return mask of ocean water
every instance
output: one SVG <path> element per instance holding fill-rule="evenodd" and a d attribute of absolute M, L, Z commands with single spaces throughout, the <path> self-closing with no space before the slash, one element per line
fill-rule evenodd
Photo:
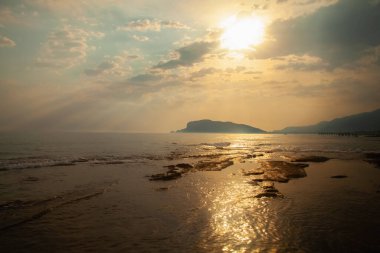
<path fill-rule="evenodd" d="M 380 252 L 380 169 L 368 160 L 368 154 L 380 153 L 380 138 L 307 135 L 203 134 L 137 134 L 103 133 L 24 133 L 20 134 L 0 134 L 0 243 L 2 252 L 250 252 Z M 261 188 L 252 182 L 252 177 L 244 175 L 247 170 L 259 169 L 265 161 L 290 161 L 295 157 L 315 155 L 331 158 L 325 162 L 308 162 L 306 177 L 293 179 L 286 183 L 274 183 L 282 197 L 274 198 L 255 198 Z M 194 166 L 201 163 L 211 165 L 205 169 L 191 169 L 174 180 L 160 181 L 151 181 L 151 175 L 166 173 L 168 166 L 183 163 Z M 221 169 L 220 165 L 227 161 L 233 161 Z M 345 178 L 330 178 L 341 174 Z"/>

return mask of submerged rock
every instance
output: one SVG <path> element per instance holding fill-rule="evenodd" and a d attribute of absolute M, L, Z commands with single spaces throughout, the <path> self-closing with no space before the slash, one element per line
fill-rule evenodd
<path fill-rule="evenodd" d="M 245 176 L 260 175 L 264 173 L 265 172 L 261 169 L 254 169 L 247 171 L 243 171 L 243 175 Z"/>
<path fill-rule="evenodd" d="M 332 176 L 329 178 L 338 179 L 347 178 L 347 176 L 345 175 L 334 175 L 336 176 Z"/>
<path fill-rule="evenodd" d="M 270 198 L 283 198 L 284 196 L 275 189 L 275 190 L 271 191 L 273 190 L 268 190 L 260 193 L 254 196 L 256 198 L 265 198 L 263 197 Z"/>
<path fill-rule="evenodd" d="M 29 176 L 25 178 L 21 181 L 28 182 L 34 182 L 39 181 L 39 178 L 37 177 Z"/>
<path fill-rule="evenodd" d="M 261 187 L 262 191 L 256 195 L 255 194 L 255 198 L 261 198 L 265 197 L 270 198 L 283 198 L 284 196 L 274 187 L 274 183 L 269 181 L 264 181 L 258 185 Z"/>
<path fill-rule="evenodd" d="M 170 171 L 170 172 L 154 174 L 155 175 L 151 175 L 149 180 L 152 181 L 167 181 L 176 179 L 181 177 L 182 175 L 182 173 L 174 171 Z"/>
<path fill-rule="evenodd" d="M 231 158 L 226 158 L 228 159 L 220 160 L 203 161 L 199 161 L 195 166 L 195 167 L 197 170 L 206 171 L 219 171 L 224 169 L 234 164 Z"/>
<path fill-rule="evenodd" d="M 308 167 L 308 164 L 298 163 L 292 163 L 281 161 L 265 161 L 267 162 L 262 162 L 262 168 L 264 172 L 262 176 L 263 180 L 268 181 L 287 182 L 292 178 L 300 178 L 308 176 L 303 168 Z"/>
<path fill-rule="evenodd" d="M 314 162 L 318 163 L 325 162 L 329 160 L 330 160 L 330 158 L 322 156 L 302 156 L 304 157 L 295 158 L 290 161 L 293 162 Z"/>

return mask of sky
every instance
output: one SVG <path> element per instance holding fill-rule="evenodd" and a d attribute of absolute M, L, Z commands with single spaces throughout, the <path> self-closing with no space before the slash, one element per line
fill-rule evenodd
<path fill-rule="evenodd" d="M 276 130 L 290 126 L 309 125 L 321 121 L 380 108 L 380 0 L 221 0 L 217 1 L 205 0 L 159 0 L 102 0 L 0 0 L 0 131 L 20 131 L 29 130 L 54 131 L 165 132 L 184 128 L 188 121 L 208 119 L 248 124 L 266 130 Z"/>

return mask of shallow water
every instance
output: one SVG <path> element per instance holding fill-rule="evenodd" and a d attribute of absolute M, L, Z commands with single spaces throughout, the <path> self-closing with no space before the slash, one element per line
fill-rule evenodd
<path fill-rule="evenodd" d="M 297 135 L 143 134 L 91 134 L 73 133 L 51 134 L 0 135 L 0 244 L 5 251 L 19 252 L 42 251 L 69 252 L 95 251 L 152 252 L 379 252 L 380 247 L 377 237 L 380 231 L 380 169 L 364 161 L 366 152 L 380 152 L 380 138 Z M 333 159 L 323 163 L 312 163 L 305 169 L 307 177 L 291 180 L 287 183 L 275 183 L 276 188 L 283 194 L 284 198 L 255 198 L 261 187 L 249 183 L 251 178 L 243 175 L 245 170 L 261 167 L 260 162 L 267 160 L 285 160 L 301 154 L 323 155 Z M 149 181 L 146 176 L 167 171 L 163 166 L 184 162 L 193 164 L 217 157 L 232 157 L 234 165 L 219 171 L 192 171 L 175 180 L 167 181 Z M 263 156 L 241 159 L 248 154 L 259 154 Z M 334 175 L 344 175 L 348 178 L 332 179 Z"/>

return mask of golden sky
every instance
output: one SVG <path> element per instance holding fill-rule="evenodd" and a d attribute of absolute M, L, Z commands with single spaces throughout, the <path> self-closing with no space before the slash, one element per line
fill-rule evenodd
<path fill-rule="evenodd" d="M 188 1 L 148 0 L 132 1 L 110 0 L 103 1 L 87 0 L 5 0 L 0 3 L 0 131 L 26 130 L 109 131 L 144 132 L 165 132 L 183 128 L 188 121 L 203 119 L 221 120 L 247 124 L 266 130 L 276 130 L 289 126 L 313 124 L 320 121 L 380 108 L 380 0 L 280 0 L 222 1 L 200 0 Z"/>

